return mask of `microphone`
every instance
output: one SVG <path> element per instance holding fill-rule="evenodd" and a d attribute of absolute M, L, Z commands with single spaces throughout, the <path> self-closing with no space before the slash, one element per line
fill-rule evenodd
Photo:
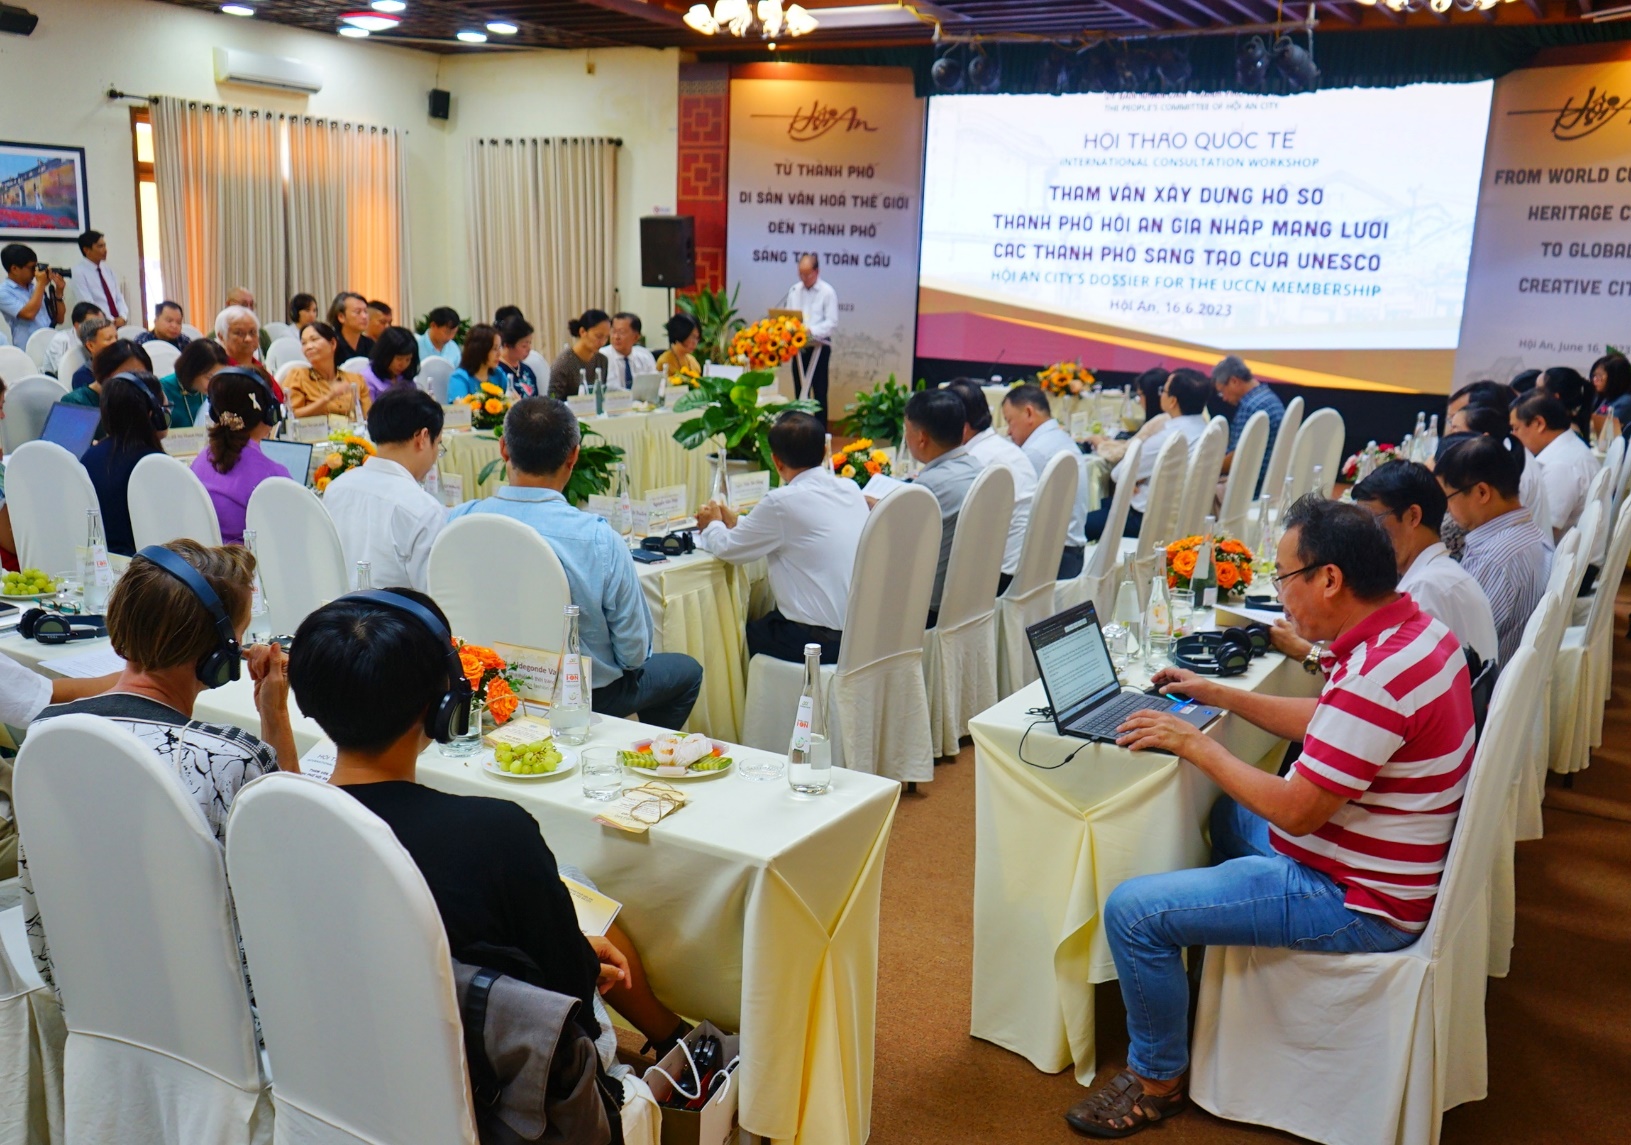
<path fill-rule="evenodd" d="M 1006 353 L 1007 348 L 1005 345 L 999 353 L 984 370 L 983 376 L 979 379 L 982 385 L 988 383 L 993 377 L 992 370 L 993 372 L 1003 359 Z"/>

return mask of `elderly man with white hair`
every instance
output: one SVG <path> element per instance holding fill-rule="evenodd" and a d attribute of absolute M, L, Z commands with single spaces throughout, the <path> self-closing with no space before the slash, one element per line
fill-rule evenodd
<path fill-rule="evenodd" d="M 260 360 L 260 326 L 255 312 L 246 306 L 229 305 L 216 315 L 213 338 L 222 346 L 229 359 L 228 366 L 248 370 L 261 376 L 281 404 L 284 400 L 284 394 L 279 384 Z"/>

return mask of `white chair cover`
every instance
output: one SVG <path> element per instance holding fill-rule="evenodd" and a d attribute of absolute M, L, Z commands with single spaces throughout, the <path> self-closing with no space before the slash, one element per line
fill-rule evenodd
<path fill-rule="evenodd" d="M 1616 473 L 1605 463 L 1596 473 L 1588 487 L 1586 504 L 1595 503 L 1601 506 L 1597 526 L 1590 537 L 1587 563 L 1602 568 L 1608 551 L 1610 537 L 1615 519 L 1613 514 L 1612 493 Z M 1582 545 L 1586 543 L 1587 537 L 1582 533 Z M 1583 622 L 1583 608 L 1578 619 Z M 1616 439 L 1616 444 L 1620 444 L 1624 439 Z M 1587 601 L 1579 601 L 1582 606 Z"/>
<path fill-rule="evenodd" d="M 212 500 L 199 479 L 187 465 L 163 453 L 145 456 L 133 469 L 127 491 L 127 498 L 135 545 L 138 549 L 185 538 L 207 546 L 221 546 L 222 538 L 217 514 Z"/>
<path fill-rule="evenodd" d="M 1218 517 L 1218 528 L 1222 534 L 1239 538 L 1244 537 L 1267 442 L 1269 427 L 1268 413 L 1259 410 L 1249 418 L 1238 441 L 1221 501 Z M 1264 488 L 1271 495 L 1277 495 L 1278 489 Z"/>
<path fill-rule="evenodd" d="M 25 348 L 27 353 L 39 368 L 43 368 L 50 344 L 58 331 L 50 328 L 36 330 L 29 338 Z"/>
<path fill-rule="evenodd" d="M 183 322 L 181 328 L 182 332 L 190 339 L 196 340 L 204 336 L 197 327 Z"/>
<path fill-rule="evenodd" d="M 67 715 L 40 725 L 31 732 L 16 761 L 14 794 L 36 902 L 50 941 L 54 975 L 62 997 L 68 1033 L 65 1064 L 65 1121 L 69 1142 L 175 1141 L 198 1145 L 241 1145 L 271 1141 L 271 1119 L 228 893 L 223 855 L 198 808 L 169 766 L 128 732 L 96 716 Z"/>
<path fill-rule="evenodd" d="M 956 755 L 969 719 L 998 701 L 995 596 L 1014 494 L 1012 472 L 998 465 L 983 471 L 968 491 L 958 516 L 936 626 L 925 632 L 924 671 L 930 709 L 931 740 L 935 757 Z"/>
<path fill-rule="evenodd" d="M 1025 629 L 1057 612 L 1055 588 L 1057 572 L 1077 491 L 1079 469 L 1072 453 L 1061 452 L 1050 458 L 1038 481 L 1024 535 L 1019 564 L 1006 592 L 996 602 L 997 675 L 998 698 L 1004 698 L 1038 678 Z"/>
<path fill-rule="evenodd" d="M 40 978 L 31 960 L 21 906 L 0 911 L 0 1090 L 6 1097 L 0 1104 L 0 1141 L 41 1145 L 61 1145 L 64 1139 L 63 1060 L 66 1033 L 59 1003 Z M 15 886 L 15 878 L 0 886 Z"/>
<path fill-rule="evenodd" d="M 148 354 L 155 376 L 162 378 L 175 373 L 175 364 L 181 353 L 173 344 L 157 339 L 153 339 L 142 345 L 142 349 Z"/>
<path fill-rule="evenodd" d="M 8 385 L 4 396 L 5 416 L 0 422 L 0 429 L 6 453 L 13 453 L 24 443 L 39 439 L 51 407 L 67 395 L 67 387 L 46 375 L 36 373 Z"/>
<path fill-rule="evenodd" d="M 1547 698 L 1539 704 L 1530 728 L 1526 731 L 1524 775 L 1521 780 L 1516 832 L 1518 841 L 1542 838 L 1543 834 L 1542 802 L 1544 797 L 1545 778 L 1551 759 L 1552 692 L 1557 659 L 1555 653 L 1550 660 L 1537 659 L 1533 683 Z M 1577 527 L 1566 532 L 1553 554 L 1546 591 L 1557 595 L 1564 604 L 1558 623 L 1558 642 L 1567 627 L 1570 607 L 1584 574 L 1584 562 L 1579 553 L 1580 533 Z"/>
<path fill-rule="evenodd" d="M 540 352 L 533 350 L 524 358 L 524 363 L 532 369 L 539 382 L 540 392 L 547 392 L 549 372 L 550 368 L 549 364 Z"/>
<path fill-rule="evenodd" d="M 302 357 L 298 360 L 285 361 L 274 369 L 273 373 L 280 386 L 284 384 L 288 376 L 295 370 L 306 364 Z"/>
<path fill-rule="evenodd" d="M 1320 491 L 1323 496 L 1330 497 L 1339 473 L 1345 430 L 1342 416 L 1333 409 L 1325 408 L 1316 411 L 1301 424 L 1293 443 L 1288 473 L 1292 476 L 1294 493 L 1299 496 L 1311 491 L 1314 466 L 1323 467 Z"/>
<path fill-rule="evenodd" d="M 87 511 L 100 508 L 96 493 L 86 470 L 70 452 L 54 443 L 38 440 L 25 443 L 11 455 L 7 468 L 6 490 L 21 567 L 40 569 L 50 575 L 78 568 L 77 549 L 86 543 Z"/>
<path fill-rule="evenodd" d="M 72 379 L 79 367 L 86 364 L 86 359 L 81 345 L 76 338 L 63 353 L 57 362 L 57 377 L 66 386 L 71 387 Z"/>
<path fill-rule="evenodd" d="M 268 623 L 275 635 L 293 634 L 305 617 L 327 602 L 346 594 L 350 586 L 342 545 L 335 526 L 317 495 L 300 483 L 287 478 L 276 477 L 265 480 L 254 488 L 246 509 L 246 528 L 257 531 L 257 565 L 268 610 Z"/>
<path fill-rule="evenodd" d="M 1624 468 L 1626 449 L 1626 442 L 1624 436 L 1616 436 L 1611 443 L 1604 458 L 1603 468 L 1610 472 L 1611 498 L 1617 500 L 1620 476 Z"/>
<path fill-rule="evenodd" d="M 1539 696 L 1525 681 L 1533 667 L 1534 650 L 1522 649 L 1501 676 L 1468 783 L 1434 913 L 1424 934 L 1412 946 L 1387 954 L 1336 954 L 1247 947 L 1214 948 L 1206 957 L 1194 1041 L 1191 1092 L 1198 1105 L 1225 1119 L 1270 1126 L 1328 1145 L 1435 1145 L 1444 1109 L 1486 1096 L 1487 1054 L 1484 1008 L 1488 959 L 1488 898 L 1485 887 L 1503 823 L 1520 730 L 1533 715 Z"/>
<path fill-rule="evenodd" d="M 347 372 L 359 373 L 370 365 L 370 360 L 364 356 L 355 356 L 339 364 L 339 369 Z"/>
<path fill-rule="evenodd" d="M 1551 687 L 1550 769 L 1568 775 L 1590 766 L 1592 748 L 1601 745 L 1603 708 L 1608 699 L 1612 664 L 1612 631 L 1615 600 L 1631 550 L 1631 512 L 1622 506 L 1597 589 L 1591 598 L 1585 623 L 1568 627 L 1563 634 Z M 1601 507 L 1593 501 L 1582 515 L 1581 536 L 1585 536 L 1588 516 Z"/>
<path fill-rule="evenodd" d="M 342 790 L 295 776 L 273 774 L 247 784 L 235 799 L 228 826 L 227 864 L 261 1016 L 271 1074 L 278 1145 L 439 1145 L 477 1141 L 448 944 L 440 915 L 418 867 L 388 826 Z"/>
<path fill-rule="evenodd" d="M 1268 468 L 1264 474 L 1264 479 L 1256 492 L 1279 498 L 1290 463 L 1291 453 L 1302 424 L 1305 405 L 1302 397 L 1298 396 L 1286 404 L 1284 413 L 1270 451 Z"/>
<path fill-rule="evenodd" d="M 300 340 L 292 336 L 274 337 L 269 346 L 265 356 L 267 367 L 275 372 L 289 363 L 303 364 L 305 360 Z"/>
<path fill-rule="evenodd" d="M 889 570 L 889 576 L 866 575 L 853 577 L 838 665 L 821 668 L 826 697 L 833 764 L 906 782 L 932 781 L 934 752 L 929 723 L 929 706 L 922 664 L 924 629 L 939 550 L 941 524 L 938 504 L 927 490 L 912 485 L 889 496 L 870 513 L 858 544 L 854 567 L 858 570 Z M 803 666 L 759 654 L 750 659 L 743 744 L 777 752 L 785 752 L 803 680 Z"/>
<path fill-rule="evenodd" d="M 291 329 L 288 323 L 277 321 L 265 322 L 262 327 L 272 341 L 291 336 Z"/>
<path fill-rule="evenodd" d="M 1166 559 L 1165 546 L 1184 535 L 1176 532 L 1178 510 L 1187 468 L 1189 447 L 1187 439 L 1176 433 L 1169 436 L 1158 457 L 1149 485 L 1149 498 L 1138 537 L 1125 561 L 1127 576 L 1131 578 L 1138 591 L 1141 603 L 1145 602 L 1153 575 L 1165 568 Z M 1130 542 L 1123 541 L 1124 552 Z"/>
<path fill-rule="evenodd" d="M 145 332 L 144 328 L 138 325 L 128 324 L 119 328 L 117 332 L 120 339 L 133 341 L 141 334 Z"/>
<path fill-rule="evenodd" d="M 1200 533 L 1205 517 L 1211 513 L 1215 501 L 1228 439 L 1228 420 L 1218 415 L 1211 420 L 1194 450 L 1190 453 L 1172 539 Z"/>
<path fill-rule="evenodd" d="M 563 566 L 551 547 L 532 527 L 501 515 L 476 513 L 457 519 L 443 529 L 432 546 L 428 567 L 429 592 L 448 616 L 455 637 L 483 646 L 501 642 L 555 652 L 561 649 L 564 630 L 563 608 L 572 601 Z M 491 576 L 494 568 L 527 569 L 528 591 L 511 595 L 492 592 Z"/>
<path fill-rule="evenodd" d="M 1122 573 L 1120 558 L 1122 539 L 1135 482 L 1123 481 L 1115 488 L 1105 526 L 1100 541 L 1089 543 L 1082 573 L 1072 580 L 1060 582 L 1056 593 L 1056 607 L 1063 610 L 1092 599 L 1100 614 L 1109 615 Z M 1144 442 L 1135 439 L 1129 442 L 1124 458 L 1128 473 L 1137 473 Z"/>
<path fill-rule="evenodd" d="M 1628 488 L 1631 484 L 1631 451 L 1627 451 L 1626 455 L 1622 458 L 1620 467 L 1616 475 L 1613 499 L 1616 512 L 1626 499 Z"/>
<path fill-rule="evenodd" d="M 436 357 L 423 361 L 417 379 L 419 386 L 434 397 L 440 403 L 446 404 L 448 383 L 454 368 L 453 364 L 444 358 Z"/>
<path fill-rule="evenodd" d="M 0 346 L 0 379 L 4 379 L 8 386 L 28 377 L 38 374 L 40 369 L 39 365 L 25 350 L 9 345 Z"/>

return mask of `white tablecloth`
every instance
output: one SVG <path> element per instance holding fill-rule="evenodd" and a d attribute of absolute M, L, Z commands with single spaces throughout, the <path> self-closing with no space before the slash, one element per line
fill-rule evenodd
<path fill-rule="evenodd" d="M 1056 736 L 1051 722 L 1025 713 L 1048 702 L 1039 680 L 969 721 L 976 752 L 976 854 L 971 1034 L 1017 1052 L 1048 1073 L 1074 1065 L 1078 1081 L 1090 1083 L 1095 1069 L 1093 984 L 1116 979 L 1115 968 L 1098 919 L 1102 902 L 1121 881 L 1134 876 L 1205 865 L 1209 860 L 1203 831 L 1218 788 L 1194 767 L 1167 755 L 1135 752 Z M 1248 689 L 1289 696 L 1316 696 L 1321 681 L 1273 652 L 1232 683 Z M 1229 714 L 1210 731 L 1241 759 L 1277 766 L 1283 742 Z M 1050 771 L 1020 761 L 1018 747 L 1028 727 L 1023 756 L 1032 764 L 1054 765 L 1080 746 L 1074 761 Z M 1141 669 L 1124 675 L 1124 682 L 1144 687 L 1149 681 Z"/>

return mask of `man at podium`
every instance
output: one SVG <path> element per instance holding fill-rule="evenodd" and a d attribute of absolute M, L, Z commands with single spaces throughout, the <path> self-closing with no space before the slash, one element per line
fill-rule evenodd
<path fill-rule="evenodd" d="M 799 281 L 790 288 L 778 309 L 799 312 L 806 327 L 809 340 L 793 363 L 795 397 L 803 397 L 806 391 L 820 406 L 819 417 L 824 425 L 828 423 L 828 371 L 832 335 L 838 324 L 838 304 L 835 289 L 820 279 L 818 255 L 806 252 L 798 262 Z"/>

